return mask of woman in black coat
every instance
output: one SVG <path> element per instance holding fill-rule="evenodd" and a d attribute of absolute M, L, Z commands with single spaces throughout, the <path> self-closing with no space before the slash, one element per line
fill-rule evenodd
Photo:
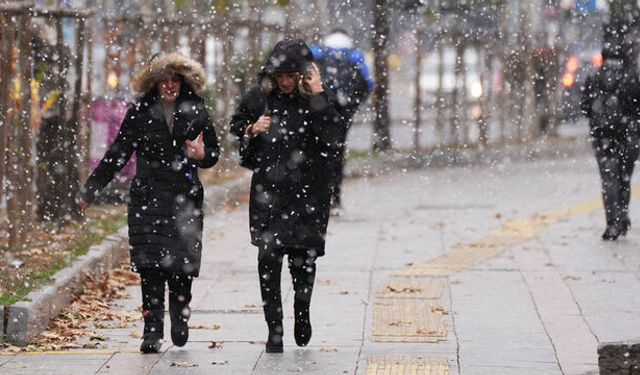
<path fill-rule="evenodd" d="M 629 206 L 631 194 L 631 179 L 636 161 L 639 155 L 640 127 L 640 106 L 638 102 L 640 95 L 640 82 L 637 72 L 637 65 L 632 46 L 610 43 L 606 43 L 602 51 L 603 65 L 586 79 L 581 101 L 582 112 L 590 119 L 590 131 L 601 178 L 601 189 L 605 211 L 606 228 L 602 236 L 603 240 L 612 241 L 626 235 L 631 225 L 629 214 Z"/>
<path fill-rule="evenodd" d="M 96 196 L 128 161 L 135 151 L 137 157 L 136 175 L 131 184 L 128 206 L 128 219 L 131 268 L 141 276 L 144 328 L 143 341 L 140 350 L 145 353 L 159 352 L 162 343 L 164 311 L 165 283 L 169 284 L 169 309 L 171 321 L 171 339 L 176 346 L 183 346 L 188 340 L 187 322 L 190 315 L 191 286 L 193 277 L 198 277 L 201 258 L 203 218 L 203 189 L 198 177 L 197 168 L 210 168 L 218 161 L 219 147 L 216 134 L 200 93 L 204 89 L 205 75 L 203 68 L 196 62 L 177 53 L 168 53 L 155 58 L 132 79 L 132 88 L 138 100 L 128 111 L 117 136 L 96 168 L 86 182 L 81 193 L 81 209 L 86 209 L 94 200 Z"/>
<path fill-rule="evenodd" d="M 305 346 L 311 338 L 311 327 L 309 315 L 310 300 L 315 278 L 315 262 L 317 257 L 324 255 L 325 238 L 329 214 L 330 186 L 329 163 L 335 162 L 339 139 L 344 123 L 336 108 L 333 95 L 323 85 L 309 47 L 300 39 L 284 39 L 275 46 L 260 74 L 261 84 L 248 92 L 241 102 L 232 118 L 231 130 L 240 140 L 241 165 L 253 170 L 250 198 L 250 231 L 252 244 L 258 247 L 258 269 L 265 317 L 269 330 L 266 352 L 283 352 L 282 333 L 282 312 L 280 278 L 283 258 L 286 253 L 295 292 L 294 306 L 295 314 L 294 336 L 298 346 Z"/>

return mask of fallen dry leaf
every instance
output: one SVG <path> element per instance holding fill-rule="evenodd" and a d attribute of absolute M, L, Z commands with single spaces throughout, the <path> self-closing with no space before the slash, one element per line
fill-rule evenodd
<path fill-rule="evenodd" d="M 222 349 L 223 347 L 223 342 L 219 342 L 214 341 L 210 342 L 209 341 L 208 348 L 211 349 Z"/>
<path fill-rule="evenodd" d="M 170 365 L 170 367 L 198 367 L 199 365 L 195 363 L 184 361 L 180 361 L 176 362 L 172 362 Z"/>
<path fill-rule="evenodd" d="M 335 348 L 322 348 L 321 347 L 320 352 L 336 352 L 339 351 Z"/>

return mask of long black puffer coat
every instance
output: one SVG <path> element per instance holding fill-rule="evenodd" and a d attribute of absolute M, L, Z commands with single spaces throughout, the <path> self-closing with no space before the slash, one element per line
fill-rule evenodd
<path fill-rule="evenodd" d="M 333 97 L 329 90 L 311 97 L 302 96 L 296 91 L 288 96 L 276 89 L 266 95 L 261 87 L 255 87 L 243 99 L 232 118 L 232 132 L 241 139 L 241 157 L 243 165 L 253 170 L 250 198 L 250 228 L 252 244 L 260 247 L 271 244 L 288 248 L 315 249 L 318 256 L 323 256 L 329 213 L 330 187 L 329 164 L 334 160 L 343 121 L 336 109 Z M 243 136 L 247 126 L 255 122 L 264 113 L 265 105 L 271 111 L 272 123 L 268 133 L 250 137 Z"/>
<path fill-rule="evenodd" d="M 193 92 L 187 81 L 183 81 L 180 94 L 176 102 L 177 111 L 172 134 L 170 134 L 157 93 L 154 89 L 129 109 L 116 138 L 97 167 L 86 182 L 81 194 L 84 200 L 90 203 L 95 199 L 95 195 L 110 182 L 114 175 L 126 164 L 133 152 L 137 155 L 136 175 L 131 185 L 128 207 L 128 220 L 131 263 L 132 269 L 137 272 L 147 268 L 159 268 L 167 272 L 198 276 L 201 259 L 203 216 L 203 189 L 198 177 L 197 168 L 209 168 L 217 162 L 219 157 L 219 146 L 215 131 L 202 99 Z M 195 139 L 202 131 L 205 148 L 205 159 L 198 161 L 186 157 L 184 142 L 188 139 Z"/>

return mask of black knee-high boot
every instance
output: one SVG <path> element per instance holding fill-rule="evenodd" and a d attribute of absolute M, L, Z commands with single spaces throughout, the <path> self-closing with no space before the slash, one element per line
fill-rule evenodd
<path fill-rule="evenodd" d="M 141 271 L 141 281 L 143 308 L 144 327 L 143 334 L 143 341 L 139 350 L 144 353 L 156 353 L 160 351 L 164 335 L 163 331 L 164 325 L 164 304 L 165 276 L 161 271 L 151 269 Z"/>
<path fill-rule="evenodd" d="M 187 343 L 189 335 L 188 326 L 188 321 L 191 314 L 191 310 L 189 304 L 192 298 L 191 290 L 192 282 L 192 277 L 185 275 L 179 274 L 170 276 L 168 281 L 169 289 L 169 312 L 171 323 L 171 338 L 173 343 L 177 346 L 182 347 Z"/>
<path fill-rule="evenodd" d="M 297 255 L 290 255 L 288 263 L 293 283 L 295 293 L 294 296 L 294 310 L 295 318 L 294 335 L 297 346 L 306 346 L 310 340 L 312 333 L 312 329 L 310 321 L 310 305 L 316 271 L 315 256 L 310 249 L 305 254 Z"/>
<path fill-rule="evenodd" d="M 258 270 L 263 307 L 266 322 L 269 330 L 268 337 L 265 349 L 267 353 L 279 353 L 283 352 L 283 342 L 282 338 L 283 332 L 283 327 L 282 322 L 283 318 L 281 296 L 281 272 L 283 255 L 282 250 L 278 248 L 272 249 L 261 248 L 259 253 L 258 262 Z"/>

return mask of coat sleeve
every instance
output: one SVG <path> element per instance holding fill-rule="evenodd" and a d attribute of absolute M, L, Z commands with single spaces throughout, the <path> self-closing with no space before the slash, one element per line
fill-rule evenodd
<path fill-rule="evenodd" d="M 264 107 L 265 100 L 264 95 L 259 88 L 254 88 L 244 96 L 232 116 L 230 130 L 239 140 L 239 145 L 240 165 L 246 168 L 253 169 L 257 168 L 257 147 L 258 137 L 252 137 L 245 135 L 246 130 L 248 126 L 256 122 L 260 116 Z"/>
<path fill-rule="evenodd" d="M 133 106 L 127 112 L 115 139 L 108 149 L 98 165 L 89 177 L 80 191 L 80 195 L 86 202 L 91 203 L 95 200 L 96 196 L 113 178 L 127 163 L 136 147 L 136 140 L 135 123 L 137 110 Z"/>
<path fill-rule="evenodd" d="M 623 86 L 621 90 L 621 100 L 625 114 L 632 117 L 637 120 L 640 119 L 640 80 L 638 76 L 634 74 L 634 77 L 630 78 Z"/>
<path fill-rule="evenodd" d="M 213 166 L 218 162 L 220 154 L 220 149 L 217 135 L 211 119 L 205 108 L 204 110 L 204 115 L 202 118 L 202 126 L 201 126 L 203 137 L 202 139 L 204 144 L 205 152 L 205 158 L 196 163 L 199 168 L 209 168 Z"/>
<path fill-rule="evenodd" d="M 346 130 L 344 117 L 339 113 L 334 95 L 326 86 L 323 92 L 311 96 L 310 100 L 311 114 L 311 128 L 313 133 L 316 137 L 321 147 L 327 151 L 340 149 L 342 135 Z"/>

